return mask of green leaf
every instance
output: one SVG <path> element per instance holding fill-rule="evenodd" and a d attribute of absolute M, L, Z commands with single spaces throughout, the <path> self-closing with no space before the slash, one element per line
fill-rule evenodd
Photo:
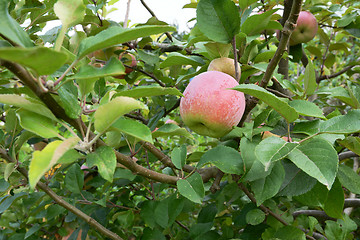
<path fill-rule="evenodd" d="M 307 206 L 312 207 L 319 207 L 323 208 L 324 206 L 324 204 L 327 198 L 328 193 L 328 189 L 322 184 L 318 182 L 316 182 L 315 186 L 309 191 L 304 194 L 298 196 L 294 196 L 294 199 Z"/>
<path fill-rule="evenodd" d="M 273 197 L 278 193 L 285 177 L 285 172 L 283 167 L 280 162 L 276 162 L 273 167 L 270 174 L 264 178 L 256 180 L 250 183 L 252 191 L 253 191 L 257 202 L 256 201 L 257 206 L 260 206 L 264 201 Z"/>
<path fill-rule="evenodd" d="M 359 137 L 349 136 L 344 139 L 345 140 L 338 141 L 338 143 L 351 151 L 357 154 L 358 155 L 360 155 L 360 139 Z"/>
<path fill-rule="evenodd" d="M 265 214 L 262 210 L 258 209 L 251 209 L 246 215 L 246 222 L 249 224 L 253 225 L 257 225 L 261 223 L 265 220 Z"/>
<path fill-rule="evenodd" d="M 345 134 L 359 132 L 360 130 L 360 110 L 356 109 L 357 110 L 353 110 L 349 111 L 346 115 L 337 116 L 323 122 L 321 122 L 319 131 L 324 133 L 341 134 Z"/>
<path fill-rule="evenodd" d="M 281 115 L 289 122 L 292 122 L 296 120 L 299 116 L 296 110 L 287 103 L 279 98 L 273 94 L 258 86 L 254 84 L 241 84 L 231 89 L 233 89 L 251 95 L 261 100 L 267 104 L 274 109 Z"/>
<path fill-rule="evenodd" d="M 320 138 L 313 138 L 301 143 L 299 147 L 291 152 L 288 157 L 294 164 L 306 173 L 312 177 L 313 177 L 330 189 L 335 179 L 338 168 L 338 159 L 337 152 L 329 142 Z"/>
<path fill-rule="evenodd" d="M 77 55 L 79 59 L 90 53 L 97 50 L 107 48 L 114 45 L 119 44 L 140 38 L 155 34 L 163 33 L 167 31 L 173 31 L 177 30 L 173 27 L 167 26 L 159 26 L 154 25 L 150 26 L 142 26 L 134 28 L 125 28 L 114 26 L 102 31 L 96 35 L 82 40 L 79 46 L 78 54 Z"/>
<path fill-rule="evenodd" d="M 40 75 L 49 75 L 53 73 L 66 63 L 67 59 L 67 55 L 65 53 L 56 51 L 53 49 L 44 47 L 36 46 L 38 47 L 26 48 L 16 48 L 12 47 L 6 48 L 0 48 L 0 58 L 5 60 L 18 63 L 27 67 L 31 68 L 36 71 Z"/>
<path fill-rule="evenodd" d="M 152 133 L 152 137 L 154 138 L 161 137 L 169 137 L 176 136 L 185 137 L 191 139 L 195 138 L 184 128 L 181 128 L 178 126 L 174 124 L 165 124 Z"/>
<path fill-rule="evenodd" d="M 274 238 L 277 239 L 290 239 L 305 240 L 306 238 L 306 236 L 304 232 L 298 228 L 290 225 L 289 226 L 285 226 L 281 228 L 274 234 Z"/>
<path fill-rule="evenodd" d="M 44 138 L 50 138 L 57 137 L 58 135 L 57 128 L 54 121 L 49 118 L 46 117 L 30 111 L 22 109 L 19 109 L 17 112 L 20 121 L 20 125 L 25 129 L 38 135 Z"/>
<path fill-rule="evenodd" d="M 29 36 L 22 28 L 18 23 L 18 22 L 11 17 L 8 11 L 9 1 L 5 0 L 1 0 L 3 1 L 0 1 L 0 34 L 4 36 L 13 42 L 23 47 L 33 47 L 33 44 Z"/>
<path fill-rule="evenodd" d="M 180 146 L 182 147 L 176 147 L 172 150 L 171 155 L 171 160 L 177 169 L 182 169 L 185 164 L 187 153 L 186 145 L 184 144 Z"/>
<path fill-rule="evenodd" d="M 198 2 L 197 11 L 197 24 L 201 32 L 211 39 L 217 42 L 224 43 L 230 43 L 234 36 L 239 33 L 240 27 L 240 17 L 239 12 L 236 6 L 233 1 L 229 0 L 202 0 Z"/>
<path fill-rule="evenodd" d="M 260 14 L 255 14 L 249 17 L 242 23 L 241 28 L 241 32 L 246 34 L 247 36 L 251 36 L 257 34 L 258 34 L 265 30 L 269 23 L 271 19 L 272 14 L 277 11 L 277 9 L 273 9 Z"/>
<path fill-rule="evenodd" d="M 125 74 L 125 68 L 121 61 L 117 58 L 113 57 L 111 57 L 109 61 L 106 64 L 106 65 L 100 68 L 92 66 L 93 65 L 85 65 L 80 68 L 79 72 L 78 72 L 74 75 L 68 78 L 69 79 L 83 80 L 90 79 L 97 79 L 101 77 L 112 76 L 120 75 Z"/>
<path fill-rule="evenodd" d="M 351 192 L 356 194 L 360 194 L 360 176 L 351 168 L 343 164 L 340 164 L 339 167 L 338 175 L 337 175 L 342 185 L 346 188 Z"/>
<path fill-rule="evenodd" d="M 324 206 L 324 210 L 327 215 L 334 218 L 342 218 L 344 203 L 344 192 L 342 188 L 341 184 L 338 179 L 336 179 L 329 192 L 326 200 Z"/>
<path fill-rule="evenodd" d="M 50 143 L 41 151 L 35 151 L 29 167 L 29 184 L 31 189 L 34 189 L 37 183 L 40 179 L 53 165 L 52 160 L 55 150 L 59 147 L 62 142 L 62 141 L 57 140 Z"/>
<path fill-rule="evenodd" d="M 63 27 L 68 28 L 75 25 L 83 20 L 85 14 L 85 10 L 86 8 L 82 0 L 58 0 L 54 5 L 54 11 L 56 15 L 60 20 L 63 26 Z"/>
<path fill-rule="evenodd" d="M 244 172 L 244 168 L 243 161 L 239 152 L 232 148 L 221 145 L 207 151 L 201 158 L 197 165 L 197 169 L 204 165 L 208 163 L 210 163 L 214 165 L 219 168 L 219 169 L 225 173 L 234 174 L 241 174 Z"/>
<path fill-rule="evenodd" d="M 312 95 L 315 91 L 317 86 L 316 80 L 316 76 L 314 67 L 311 61 L 309 61 L 305 69 L 304 80 L 304 94 L 308 95 Z"/>
<path fill-rule="evenodd" d="M 255 154 L 258 160 L 263 163 L 265 167 L 266 172 L 269 168 L 271 163 L 275 162 L 284 158 L 295 149 L 300 144 L 287 142 L 283 139 L 278 137 L 272 136 L 274 137 L 269 137 L 260 142 L 260 143 L 255 149 Z"/>
<path fill-rule="evenodd" d="M 113 123 L 109 129 L 111 131 L 116 130 L 114 131 L 119 131 L 123 133 L 131 136 L 136 138 L 136 139 L 153 143 L 153 141 L 151 131 L 147 126 L 137 121 L 130 119 L 123 118 L 121 117 Z"/>
<path fill-rule="evenodd" d="M 29 98 L 29 97 L 12 94 L 0 94 L 0 101 L 1 103 L 15 106 L 42 115 L 51 119 L 57 121 L 56 117 L 53 114 L 43 103 L 35 99 Z"/>
<path fill-rule="evenodd" d="M 183 96 L 181 92 L 178 89 L 171 87 L 151 86 L 140 86 L 138 87 L 121 91 L 115 94 L 114 96 L 126 96 L 135 98 L 148 97 L 155 96 L 170 95 L 179 96 Z"/>
<path fill-rule="evenodd" d="M 201 175 L 196 172 L 186 179 L 181 179 L 177 181 L 177 187 L 179 191 L 179 193 L 193 202 L 201 204 L 202 202 L 203 197 L 205 196 L 205 192 L 203 183 Z"/>
<path fill-rule="evenodd" d="M 306 116 L 317 117 L 317 118 L 326 119 L 322 111 L 315 103 L 304 100 L 294 100 L 289 102 L 289 105 L 295 109 L 300 115 Z"/>
<path fill-rule="evenodd" d="M 84 174 L 79 165 L 80 164 L 75 163 L 69 168 L 66 174 L 64 182 L 65 182 L 65 186 L 70 192 L 75 193 L 81 193 L 82 188 L 83 190 L 84 182 Z"/>
<path fill-rule="evenodd" d="M 11 206 L 13 202 L 27 195 L 27 193 L 25 192 L 20 192 L 5 198 L 6 199 L 2 201 L 0 205 L 0 214 L 1 214 L 5 211 Z"/>
<path fill-rule="evenodd" d="M 59 95 L 61 102 L 62 106 L 69 117 L 75 119 L 79 118 L 80 115 L 82 110 L 80 104 L 78 100 L 78 89 L 71 80 L 61 86 L 57 91 Z"/>
<path fill-rule="evenodd" d="M 119 118 L 125 114 L 133 110 L 138 109 L 146 109 L 146 106 L 141 102 L 129 97 L 124 97 L 120 96 L 122 97 L 117 97 L 113 99 L 109 102 L 100 106 L 96 111 L 94 117 L 95 121 L 94 125 L 96 130 L 100 133 L 104 132 Z"/>
<path fill-rule="evenodd" d="M 200 66 L 205 64 L 205 63 L 202 59 L 202 58 L 195 56 L 186 56 L 180 53 L 176 52 L 171 52 L 164 61 L 160 63 L 160 68 L 164 68 L 172 66 L 181 65 L 191 65 L 195 67 Z"/>
<path fill-rule="evenodd" d="M 100 146 L 102 147 L 97 148 L 95 152 L 88 154 L 87 157 L 86 163 L 88 167 L 97 166 L 101 177 L 110 182 L 112 182 L 116 167 L 116 156 L 112 148 L 107 146 Z"/>

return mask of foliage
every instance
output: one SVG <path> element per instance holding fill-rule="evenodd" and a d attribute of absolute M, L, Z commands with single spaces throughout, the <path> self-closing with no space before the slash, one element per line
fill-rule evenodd
<path fill-rule="evenodd" d="M 360 32 L 360 4 L 356 0 L 332 1 L 268 0 L 264 1 L 192 0 L 183 8 L 196 8 L 196 23 L 190 32 L 178 33 L 176 28 L 153 17 L 143 24 L 129 25 L 112 21 L 106 15 L 117 1 L 19 0 L 0 0 L 0 157 L 0 239 L 77 239 L 128 239 L 345 239 L 359 239 L 360 179 L 359 175 L 360 133 Z M 200 136 L 190 131 L 181 121 L 178 108 L 182 93 L 192 77 L 204 72 L 212 59 L 224 56 L 233 58 L 241 64 L 240 85 L 232 89 L 247 94 L 247 104 L 244 118 L 230 133 L 220 139 Z M 297 15 L 301 9 L 312 12 L 318 21 L 319 27 L 316 37 L 310 42 L 288 47 L 289 37 L 295 26 Z M 129 66 L 118 56 L 124 52 L 136 56 L 137 66 Z M 48 22 L 59 19 L 62 25 L 43 32 Z M 281 31 L 281 38 L 276 37 L 275 30 Z"/>

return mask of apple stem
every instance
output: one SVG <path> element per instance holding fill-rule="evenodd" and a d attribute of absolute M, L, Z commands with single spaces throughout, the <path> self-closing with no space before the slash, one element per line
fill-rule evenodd
<path fill-rule="evenodd" d="M 240 77 L 238 65 L 237 62 L 238 64 L 237 55 L 236 40 L 236 36 L 234 36 L 232 40 L 232 44 L 234 55 L 234 59 L 235 71 L 236 81 L 238 82 L 240 81 Z"/>

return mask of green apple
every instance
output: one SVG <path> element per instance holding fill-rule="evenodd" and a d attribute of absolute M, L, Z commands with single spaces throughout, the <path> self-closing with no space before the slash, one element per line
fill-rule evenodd
<path fill-rule="evenodd" d="M 212 60 L 209 65 L 208 67 L 208 71 L 219 71 L 228 74 L 234 78 L 236 79 L 235 68 L 234 59 L 233 59 L 226 57 L 220 57 L 222 58 L 217 58 Z M 238 63 L 237 63 L 239 71 L 239 79 L 241 75 L 241 73 L 240 64 Z"/>
<path fill-rule="evenodd" d="M 216 71 L 209 71 L 200 74 L 193 78 L 186 88 L 180 101 L 180 114 L 183 121 L 186 126 L 195 132 L 201 135 L 217 138 L 224 136 L 232 130 L 240 121 L 243 115 L 245 108 L 245 98 L 243 93 L 238 91 L 229 89 L 238 85 L 238 82 L 231 76 L 222 72 Z"/>

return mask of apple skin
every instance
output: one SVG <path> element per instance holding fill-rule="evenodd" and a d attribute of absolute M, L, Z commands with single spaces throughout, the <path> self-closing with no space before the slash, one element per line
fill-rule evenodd
<path fill-rule="evenodd" d="M 219 138 L 225 135 L 231 131 L 233 127 L 239 123 L 243 115 L 245 108 L 245 97 L 243 93 L 235 90 L 227 89 L 237 86 L 238 82 L 231 76 L 222 72 L 216 71 L 209 71 L 197 75 L 187 86 L 180 101 L 180 114 L 185 125 L 195 132 L 201 135 Z"/>
<path fill-rule="evenodd" d="M 217 58 L 212 60 L 209 65 L 207 70 L 210 71 L 219 71 L 228 74 L 234 78 L 236 79 L 234 60 L 235 59 L 233 59 L 226 57 L 220 57 L 222 58 Z M 239 74 L 239 79 L 241 75 L 241 70 L 239 62 L 238 64 Z"/>
<path fill-rule="evenodd" d="M 120 54 L 119 57 L 120 60 L 123 60 L 123 63 L 132 67 L 135 67 L 137 65 L 137 61 L 134 55 L 130 53 L 124 52 Z M 127 67 L 125 67 L 125 73 L 127 73 L 122 75 L 112 76 L 118 79 L 124 79 L 125 75 L 130 73 L 135 70 L 134 69 Z"/>
<path fill-rule="evenodd" d="M 304 43 L 308 42 L 314 38 L 317 32 L 318 28 L 317 20 L 316 19 L 313 14 L 307 11 L 301 11 L 297 20 L 296 28 L 295 28 L 290 37 L 290 43 L 289 41 L 290 46 L 296 45 L 300 43 Z"/>

